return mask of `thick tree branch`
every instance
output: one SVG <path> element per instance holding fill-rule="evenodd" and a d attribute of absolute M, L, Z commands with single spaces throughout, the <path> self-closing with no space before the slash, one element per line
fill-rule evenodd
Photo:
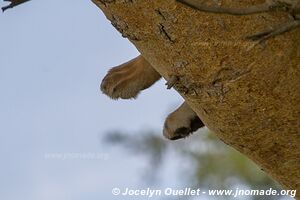
<path fill-rule="evenodd" d="M 174 86 L 208 127 L 215 132 L 220 139 L 249 157 L 271 176 L 286 188 L 291 189 L 298 189 L 298 197 L 300 192 L 300 76 L 300 32 L 299 28 L 271 38 L 262 46 L 244 39 L 246 35 L 251 35 L 277 26 L 289 20 L 288 14 L 281 12 L 276 13 L 271 12 L 242 16 L 223 15 L 197 11 L 173 0 L 93 0 L 101 9 L 116 28 L 133 43 L 157 71 L 168 80 L 172 77 L 179 77 Z M 257 4 L 264 2 L 259 0 L 238 1 L 232 0 L 222 0 L 222 6 L 226 7 L 243 8 Z"/>

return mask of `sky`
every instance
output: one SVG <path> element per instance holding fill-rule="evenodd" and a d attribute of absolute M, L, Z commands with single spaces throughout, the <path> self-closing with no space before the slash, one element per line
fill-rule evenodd
<path fill-rule="evenodd" d="M 115 187 L 136 187 L 141 186 L 140 171 L 146 163 L 142 157 L 129 157 L 124 155 L 121 149 L 109 147 L 101 143 L 99 138 L 110 131 L 121 130 L 131 134 L 136 134 L 145 130 L 156 130 L 160 135 L 165 117 L 184 100 L 173 90 L 166 90 L 165 81 L 161 80 L 149 89 L 142 92 L 136 100 L 125 100 L 113 101 L 100 92 L 99 87 L 101 80 L 110 68 L 125 62 L 135 57 L 139 54 L 133 45 L 116 31 L 102 13 L 91 1 L 79 0 L 33 0 L 0 14 L 0 36 L 1 40 L 0 51 L 0 154 L 1 158 L 0 173 L 0 199 L 11 200 L 71 200 L 127 199 L 113 196 L 110 191 Z M 0 6 L 7 5 L 1 1 Z"/>
<path fill-rule="evenodd" d="M 124 197 L 112 195 L 112 189 L 117 187 L 123 190 L 127 187 L 135 189 L 150 187 L 142 180 L 141 175 L 149 172 L 142 171 L 148 163 L 146 159 L 140 156 L 128 156 L 123 149 L 103 144 L 100 139 L 106 134 L 113 131 L 121 131 L 130 134 L 138 134 L 146 131 L 153 130 L 163 138 L 162 131 L 164 120 L 168 114 L 181 104 L 183 100 L 174 90 L 166 90 L 165 80 L 161 80 L 150 88 L 142 92 L 136 100 L 112 100 L 100 92 L 99 86 L 102 79 L 110 68 L 125 62 L 139 55 L 138 51 L 128 40 L 121 37 L 102 13 L 91 1 L 81 0 L 33 0 L 0 14 L 0 93 L 0 199 L 11 200 L 100 200 L 121 200 L 146 199 L 142 197 Z M 161 181 L 153 186 L 157 188 L 176 187 L 182 187 L 175 176 L 178 172 L 178 166 L 185 166 L 176 159 L 176 155 L 170 155 L 166 161 L 167 165 L 160 171 Z M 0 6 L 7 5 L 2 0 Z"/>

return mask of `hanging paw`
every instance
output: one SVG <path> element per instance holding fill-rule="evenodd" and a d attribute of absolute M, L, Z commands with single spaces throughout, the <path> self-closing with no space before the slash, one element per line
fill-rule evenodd
<path fill-rule="evenodd" d="M 194 111 L 184 102 L 178 109 L 173 112 L 166 118 L 163 131 L 164 136 L 168 139 L 172 140 L 176 140 L 187 137 L 188 136 L 200 128 L 205 126 L 203 123 Z"/>
<path fill-rule="evenodd" d="M 143 90 L 149 87 L 162 77 L 152 68 L 152 67 L 142 56 L 138 56 L 138 57 L 128 62 L 116 67 L 112 68 L 103 79 L 100 87 L 101 91 L 113 99 L 119 99 L 117 98 L 126 99 L 135 98 L 141 90 Z"/>

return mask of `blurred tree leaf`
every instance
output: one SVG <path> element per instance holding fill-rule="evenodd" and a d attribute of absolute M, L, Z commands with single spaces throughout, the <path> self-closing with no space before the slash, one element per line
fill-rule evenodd
<path fill-rule="evenodd" d="M 137 154 L 145 156 L 149 159 L 149 165 L 151 168 L 153 173 L 157 173 L 160 166 L 163 165 L 167 155 L 171 155 L 169 154 L 174 151 L 178 158 L 182 160 L 188 167 L 187 169 L 181 168 L 186 171 L 178 172 L 186 177 L 188 175 L 186 182 L 191 188 L 222 189 L 232 189 L 238 186 L 253 189 L 268 189 L 271 187 L 274 189 L 279 189 L 279 185 L 265 175 L 265 173 L 259 169 L 257 165 L 237 151 L 226 145 L 214 136 L 214 134 L 202 129 L 202 130 L 185 140 L 173 142 L 168 141 L 153 132 L 140 133 L 136 134 L 126 134 L 118 132 L 112 132 L 105 135 L 103 142 L 112 145 L 117 145 L 122 147 L 126 150 L 135 155 Z M 264 196 L 265 200 L 273 200 L 277 197 L 271 196 Z M 257 197 L 253 196 L 247 198 L 252 200 L 261 199 L 261 195 Z"/>

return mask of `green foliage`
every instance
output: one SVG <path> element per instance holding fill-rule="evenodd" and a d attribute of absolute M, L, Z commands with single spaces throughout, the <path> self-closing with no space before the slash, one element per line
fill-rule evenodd
<path fill-rule="evenodd" d="M 187 175 L 189 177 L 184 181 L 191 187 L 212 189 L 232 189 L 238 187 L 245 187 L 249 189 L 268 189 L 271 187 L 275 189 L 279 189 L 279 186 L 272 180 L 266 176 L 264 172 L 257 167 L 257 165 L 237 151 L 222 142 L 214 136 L 215 135 L 205 129 L 200 131 L 199 131 L 192 136 L 184 140 L 174 142 L 163 139 L 161 135 L 154 134 L 152 131 L 144 134 L 141 133 L 132 135 L 116 132 L 107 134 L 103 141 L 111 145 L 118 145 L 123 147 L 134 155 L 142 155 L 149 159 L 149 165 L 154 174 L 164 162 L 170 154 L 174 155 L 184 163 L 187 168 L 181 167 L 181 174 Z M 263 199 L 274 199 L 274 197 L 266 197 Z M 255 197 L 249 197 L 249 199 L 256 199 Z M 257 199 L 263 198 L 262 197 L 258 197 Z"/>

